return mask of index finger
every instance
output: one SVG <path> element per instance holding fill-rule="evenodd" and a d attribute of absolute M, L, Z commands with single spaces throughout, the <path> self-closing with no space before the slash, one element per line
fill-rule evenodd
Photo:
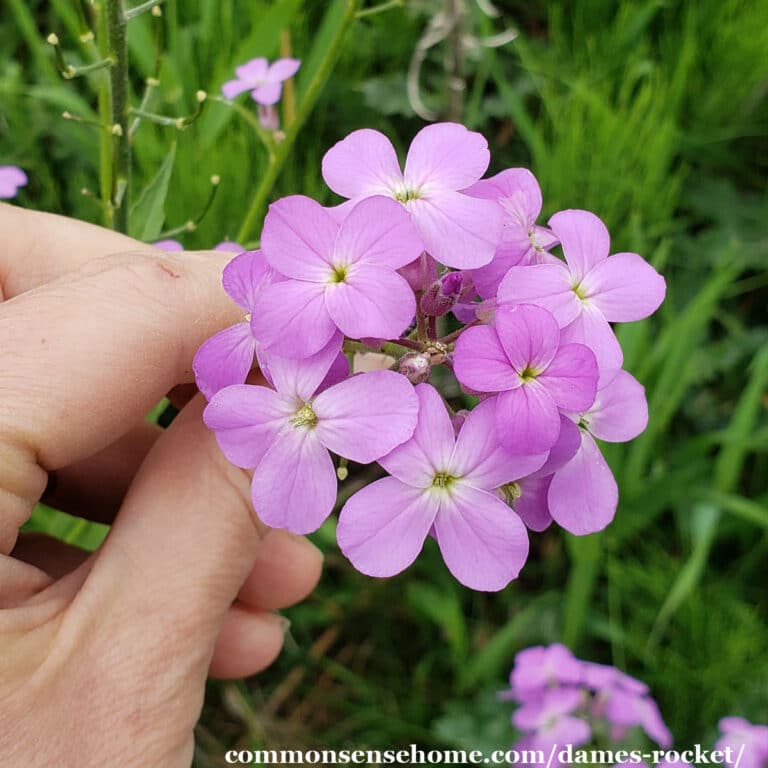
<path fill-rule="evenodd" d="M 23 209 L 0 201 L 0 302 L 41 285 L 79 268 L 91 260 L 108 254 L 136 250 L 149 250 L 147 246 L 127 236 L 95 225 L 58 215 Z"/>

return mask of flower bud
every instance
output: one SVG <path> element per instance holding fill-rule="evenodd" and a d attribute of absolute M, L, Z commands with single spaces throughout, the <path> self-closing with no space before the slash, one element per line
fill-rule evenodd
<path fill-rule="evenodd" d="M 398 362 L 398 371 L 405 376 L 413 385 L 426 382 L 430 376 L 431 364 L 429 355 L 415 351 L 404 354 Z"/>
<path fill-rule="evenodd" d="M 437 317 L 441 316 L 450 311 L 458 299 L 464 287 L 464 275 L 460 272 L 448 272 L 429 286 L 421 299 L 420 306 L 425 315 Z"/>
<path fill-rule="evenodd" d="M 414 291 L 422 291 L 427 289 L 431 282 L 437 279 L 437 269 L 436 262 L 425 250 L 417 259 L 398 270 Z"/>

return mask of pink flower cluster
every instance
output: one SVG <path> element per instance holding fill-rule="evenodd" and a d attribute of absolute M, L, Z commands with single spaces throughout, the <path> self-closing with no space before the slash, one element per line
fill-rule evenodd
<path fill-rule="evenodd" d="M 500 699 L 513 701 L 518 705 L 512 716 L 512 723 L 520 736 L 513 748 L 518 753 L 543 752 L 544 756 L 552 754 L 551 766 L 565 765 L 560 758 L 568 753 L 562 747 L 585 748 L 635 749 L 639 743 L 636 737 L 642 734 L 660 746 L 667 755 L 655 764 L 663 768 L 693 764 L 690 757 L 700 749 L 670 750 L 673 740 L 647 685 L 614 667 L 577 659 L 565 645 L 556 644 L 530 647 L 518 652 L 510 677 L 510 688 L 498 694 Z M 732 768 L 768 768 L 768 726 L 754 724 L 741 717 L 723 717 L 718 724 L 720 736 L 711 750 L 712 758 L 703 762 L 718 762 L 713 753 L 723 753 L 719 762 Z M 648 768 L 648 762 L 637 761 L 639 768 Z"/>
<path fill-rule="evenodd" d="M 387 474 L 351 496 L 341 511 L 336 535 L 343 552 L 361 572 L 390 577 L 412 564 L 428 535 L 435 538 L 448 568 L 463 584 L 478 590 L 500 590 L 518 575 L 528 556 L 528 530 L 541 531 L 553 521 L 576 535 L 602 530 L 614 516 L 618 496 L 615 482 L 595 440 L 628 441 L 644 430 L 648 416 L 643 387 L 622 368 L 622 354 L 610 323 L 640 320 L 656 310 L 665 297 L 665 280 L 637 254 L 610 255 L 608 231 L 596 215 L 580 210 L 561 211 L 540 227 L 541 192 L 529 171 L 515 168 L 482 180 L 491 159 L 484 137 L 455 123 L 440 123 L 423 128 L 412 141 L 402 170 L 391 142 L 376 130 L 357 130 L 327 151 L 321 167 L 327 185 L 348 201 L 330 209 L 300 195 L 280 199 L 268 209 L 259 250 L 239 254 L 224 271 L 223 287 L 244 312 L 244 320 L 206 341 L 193 362 L 198 386 L 210 401 L 204 417 L 228 459 L 252 471 L 255 512 L 266 524 L 304 534 L 318 528 L 335 507 L 338 481 L 332 456 L 358 463 L 377 462 Z M 470 412 L 452 410 L 429 379 L 438 365 L 454 373 L 464 392 L 480 401 Z M 352 372 L 347 359 L 362 348 L 400 350 L 391 370 Z M 255 360 L 264 378 L 261 384 L 245 383 Z M 438 331 L 451 311 L 455 330 Z M 551 252 L 561 246 L 564 259 Z"/>
<path fill-rule="evenodd" d="M 613 667 L 577 659 L 563 644 L 527 648 L 517 654 L 510 678 L 510 689 L 501 694 L 501 699 L 511 699 L 518 703 L 511 722 L 522 735 L 514 747 L 515 751 L 542 750 L 548 755 L 553 745 L 578 747 L 590 744 L 594 737 L 601 736 L 614 745 L 621 745 L 633 730 L 639 730 L 665 750 L 672 746 L 672 737 L 646 684 Z M 552 765 L 561 765 L 556 755 Z"/>

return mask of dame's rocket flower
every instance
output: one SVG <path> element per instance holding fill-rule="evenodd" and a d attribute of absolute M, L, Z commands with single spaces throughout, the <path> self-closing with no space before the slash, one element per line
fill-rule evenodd
<path fill-rule="evenodd" d="M 301 61 L 290 58 L 282 58 L 275 61 L 270 65 L 266 58 L 261 57 L 250 60 L 244 65 L 236 67 L 237 78 L 224 83 L 222 87 L 222 93 L 227 99 L 231 99 L 247 90 L 251 90 L 251 98 L 260 105 L 268 106 L 277 103 L 280 99 L 282 91 L 282 83 L 292 77 L 300 67 Z"/>
<path fill-rule="evenodd" d="M 480 403 L 469 415 L 455 438 L 451 420 L 440 395 L 428 383 L 416 386 L 419 403 L 418 421 L 412 437 L 378 461 L 392 476 L 377 481 L 359 491 L 349 499 L 340 514 L 337 535 L 340 548 L 359 571 L 374 576 L 391 576 L 404 570 L 415 560 L 428 534 L 433 531 L 448 569 L 460 582 L 473 589 L 491 591 L 502 589 L 517 576 L 527 557 L 528 543 L 525 527 L 513 511 L 493 491 L 514 478 L 531 472 L 543 464 L 546 455 L 513 455 L 501 446 L 495 435 L 495 400 Z"/>
<path fill-rule="evenodd" d="M 595 352 L 602 372 L 619 370 L 624 355 L 608 322 L 629 322 L 646 318 L 658 308 L 664 299 L 666 288 L 664 278 L 637 253 L 619 253 L 609 257 L 610 236 L 603 222 L 591 212 L 579 210 L 567 210 L 555 214 L 548 223 L 562 247 L 566 262 L 511 267 L 499 285 L 498 298 L 500 304 L 537 304 L 549 310 L 555 317 L 563 333 L 563 340 L 585 344 Z"/>
<path fill-rule="evenodd" d="M 19 188 L 27 185 L 28 181 L 27 174 L 20 168 L 16 166 L 0 166 L 0 199 L 7 199 L 14 198 L 17 194 Z"/>
<path fill-rule="evenodd" d="M 310 198 L 292 195 L 271 206 L 264 225 L 261 244 L 269 264 L 284 278 L 265 289 L 251 318 L 252 331 L 267 350 L 280 344 L 279 354 L 294 357 L 306 357 L 319 351 L 339 329 L 349 338 L 396 338 L 411 322 L 416 311 L 414 294 L 407 282 L 396 270 L 416 259 L 421 251 L 421 244 L 402 208 L 387 198 L 377 197 L 360 202 L 339 225 L 325 209 Z"/>
<path fill-rule="evenodd" d="M 593 352 L 582 344 L 561 344 L 561 333 L 553 316 L 545 309 L 531 304 L 497 309 L 494 327 L 480 326 L 469 328 L 457 339 L 454 355 L 454 371 L 462 384 L 477 392 L 499 393 L 496 414 L 500 440 L 511 449 L 531 454 L 549 450 L 557 441 L 561 428 L 560 411 L 585 411 L 594 401 L 598 377 L 597 365 Z"/>
<path fill-rule="evenodd" d="M 303 535 L 316 530 L 331 512 L 336 499 L 337 479 L 330 451 L 360 464 L 375 461 L 409 438 L 416 426 L 418 401 L 411 384 L 402 376 L 391 371 L 378 371 L 355 375 L 320 392 L 319 388 L 338 357 L 342 335 L 336 334 L 317 355 L 300 360 L 267 354 L 267 365 L 274 388 L 244 384 L 229 386 L 215 394 L 204 413 L 204 422 L 212 429 L 223 452 L 232 463 L 243 468 L 253 468 L 252 498 L 256 514 L 267 525 Z"/>
<path fill-rule="evenodd" d="M 473 271 L 472 276 L 479 295 L 485 299 L 494 298 L 500 283 L 509 268 L 519 264 L 524 265 L 542 263 L 555 259 L 546 252 L 558 242 L 552 231 L 535 223 L 542 209 L 542 197 L 539 185 L 532 173 L 525 168 L 511 168 L 487 179 L 482 179 L 463 191 L 472 196 L 496 201 L 503 213 L 503 228 L 501 241 L 491 262 Z"/>
<path fill-rule="evenodd" d="M 460 269 L 478 267 L 491 261 L 501 237 L 502 211 L 493 201 L 473 197 L 460 192 L 479 180 L 487 168 L 490 158 L 487 143 L 483 136 L 455 123 L 439 123 L 424 127 L 413 139 L 402 171 L 394 148 L 388 138 L 378 131 L 367 129 L 354 131 L 327 152 L 322 162 L 323 178 L 334 192 L 355 202 L 378 194 L 398 200 L 408 211 L 423 242 L 423 249 L 442 264 Z"/>
<path fill-rule="evenodd" d="M 273 281 L 274 275 L 260 250 L 240 253 L 224 269 L 222 280 L 225 291 L 245 312 L 244 320 L 219 332 L 207 340 L 198 350 L 193 361 L 193 369 L 198 388 L 208 400 L 219 390 L 229 385 L 244 383 L 253 364 L 258 342 L 251 332 L 249 314 L 253 312 L 260 292 Z"/>

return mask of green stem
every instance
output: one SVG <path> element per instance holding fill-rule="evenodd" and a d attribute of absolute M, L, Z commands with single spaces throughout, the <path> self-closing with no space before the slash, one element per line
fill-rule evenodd
<path fill-rule="evenodd" d="M 102 73 L 97 95 L 99 118 L 104 130 L 100 132 L 99 147 L 99 183 L 104 225 L 109 228 L 114 228 L 114 209 L 112 203 L 112 196 L 113 150 L 114 138 L 111 132 L 112 127 L 111 112 L 111 71 Z M 109 52 L 107 17 L 105 6 L 101 3 L 94 5 L 98 46 L 98 55 L 105 59 Z"/>
<path fill-rule="evenodd" d="M 404 7 L 404 0 L 389 0 L 376 6 L 366 9 L 360 11 L 356 14 L 356 18 L 363 18 L 375 15 L 395 8 Z"/>
<path fill-rule="evenodd" d="M 127 9 L 124 13 L 124 17 L 126 21 L 129 21 L 159 5 L 164 1 L 162 0 L 147 0 L 147 1 L 133 8 Z"/>
<path fill-rule="evenodd" d="M 111 123 L 113 127 L 113 169 L 111 199 L 115 208 L 114 217 L 114 229 L 127 234 L 129 226 L 129 191 L 131 168 L 131 149 L 130 145 L 128 59 L 126 32 L 127 23 L 120 0 L 106 0 L 106 20 L 108 36 L 109 54 L 115 63 L 110 73 L 111 87 Z"/>
<path fill-rule="evenodd" d="M 247 213 L 236 238 L 239 243 L 249 239 L 258 220 L 262 217 L 267 200 L 301 129 L 306 121 L 341 52 L 342 45 L 349 29 L 357 14 L 359 0 L 348 0 L 343 19 L 320 64 L 303 97 L 294 121 L 287 127 L 284 139 L 278 144 L 275 152 L 269 163 L 261 182 L 255 191 Z"/>

